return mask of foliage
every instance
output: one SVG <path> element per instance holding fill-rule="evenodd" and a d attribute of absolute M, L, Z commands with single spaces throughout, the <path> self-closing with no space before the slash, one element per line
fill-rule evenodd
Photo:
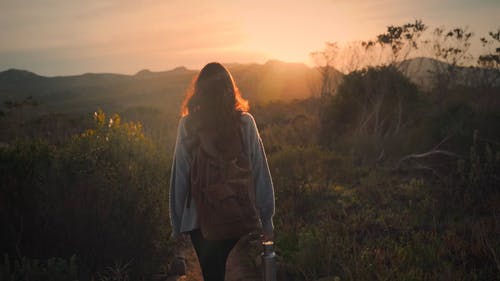
<path fill-rule="evenodd" d="M 43 142 L 18 143 L 1 150 L 2 175 L 6 175 L 1 190 L 2 224 L 5 230 L 2 234 L 2 251 L 15 256 L 66 257 L 78 252 L 83 265 L 82 269 L 94 274 L 115 262 L 131 262 L 135 274 L 157 270 L 165 263 L 168 256 L 168 206 L 167 183 L 169 167 L 169 160 L 166 155 L 159 153 L 157 149 L 144 135 L 140 123 L 122 123 L 119 116 L 115 115 L 107 121 L 104 112 L 100 111 L 95 114 L 95 127 L 67 141 L 64 145 L 55 147 Z"/>
<path fill-rule="evenodd" d="M 264 106 L 260 105 L 253 108 L 254 115 L 261 117 L 257 120 L 261 137 L 266 139 L 266 152 L 271 153 L 281 150 L 285 146 L 289 145 L 300 146 L 308 146 L 317 144 L 318 134 L 318 117 L 316 114 L 319 100 L 313 99 L 307 99 L 309 100 L 295 101 L 287 103 L 280 102 L 270 103 Z M 265 120 L 265 122 L 259 122 L 259 120 Z"/>
<path fill-rule="evenodd" d="M 495 280 L 500 273 L 498 262 L 500 244 L 496 234 L 499 226 L 495 217 L 499 210 L 499 156 L 498 105 L 495 94 L 472 87 L 447 88 L 445 97 L 439 104 L 431 93 L 424 93 L 394 68 L 379 67 L 353 72 L 345 76 L 342 84 L 329 104 L 323 105 L 325 114 L 309 122 L 318 122 L 320 146 L 298 141 L 300 137 L 291 133 L 294 115 L 319 116 L 313 111 L 303 112 L 283 103 L 272 105 L 273 113 L 267 112 L 257 115 L 265 126 L 262 135 L 267 148 L 269 143 L 269 162 L 276 189 L 277 211 L 276 220 L 278 252 L 286 262 L 290 280 L 444 280 Z M 370 109 L 378 112 L 387 125 L 377 132 L 372 124 L 359 131 L 360 117 Z M 425 154 L 427 148 L 431 157 L 417 158 L 403 168 L 393 166 L 397 160 L 409 153 Z M 401 101 L 403 126 L 396 130 L 398 112 L 397 101 Z M 432 155 L 434 146 L 454 157 Z M 482 134 L 475 133 L 471 146 L 471 136 L 478 128 Z"/>
<path fill-rule="evenodd" d="M 289 280 L 496 280 L 500 277 L 499 207 L 500 203 L 500 98 L 495 78 L 498 65 L 494 63 L 498 35 L 495 31 L 482 41 L 487 49 L 479 63 L 483 70 L 463 67 L 471 60 L 468 50 L 473 33 L 461 28 L 443 29 L 434 36 L 436 63 L 450 62 L 429 70 L 445 80 L 436 79 L 429 88 L 416 86 L 406 75 L 402 60 L 412 57 L 424 42 L 426 26 L 418 22 L 390 27 L 373 41 L 361 42 L 362 58 L 381 50 L 390 51 L 386 61 L 370 62 L 343 76 L 341 85 L 335 90 L 326 81 L 323 97 L 285 102 L 276 101 L 252 107 L 268 157 L 276 194 L 276 213 L 275 218 L 277 251 L 285 263 Z M 0 194 L 1 252 L 10 254 L 1 267 L 2 276 L 64 276 L 72 278 L 76 269 L 81 280 L 136 280 L 166 266 L 171 253 L 167 212 L 167 182 L 170 165 L 169 157 L 175 138 L 176 111 L 163 112 L 140 106 L 126 111 L 122 116 L 145 123 L 123 122 L 117 114 L 108 119 L 103 112 L 96 112 L 94 127 L 69 139 L 64 135 L 56 139 L 42 136 L 46 124 L 63 120 L 64 116 L 54 115 L 29 124 L 38 139 L 4 143 L 0 149 L 0 172 L 3 176 Z M 318 57 L 335 66 L 339 50 L 337 45 L 331 43 Z M 480 83 L 461 82 L 469 71 L 482 75 Z M 64 121 L 65 126 L 87 127 L 75 119 Z M 46 265 L 50 259 L 56 259 L 58 265 L 49 270 Z M 268 78 L 269 87 L 283 86 Z M 78 254 L 77 266 L 70 257 Z"/>
<path fill-rule="evenodd" d="M 481 71 L 479 74 L 479 85 L 483 87 L 487 87 L 490 85 L 498 85 L 500 82 L 500 30 L 499 28 L 496 32 L 490 31 L 487 37 L 481 37 L 480 40 L 485 52 L 479 56 L 477 60 L 477 64 L 484 69 L 489 70 L 487 69 L 494 70 L 493 74 L 490 74 L 486 71 Z"/>
<path fill-rule="evenodd" d="M 46 260 L 30 259 L 23 257 L 12 264 L 9 255 L 5 254 L 3 263 L 0 267 L 0 280 L 10 281 L 19 280 L 50 280 L 57 281 L 78 280 L 78 263 L 75 255 L 71 256 L 68 260 L 60 258 L 50 258 Z"/>
<path fill-rule="evenodd" d="M 302 226 L 293 232 L 282 226 L 281 231 L 285 232 L 278 237 L 278 247 L 288 263 L 290 271 L 295 273 L 295 280 L 316 280 L 329 276 L 338 276 L 342 280 L 442 280 L 442 278 L 453 280 L 493 280 L 500 273 L 496 257 L 500 248 L 500 242 L 495 233 L 499 223 L 492 221 L 492 215 L 497 212 L 500 200 L 498 186 L 498 168 L 499 160 L 479 160 L 480 171 L 487 167 L 490 174 L 481 172 L 482 176 L 477 177 L 473 163 L 479 161 L 471 158 L 465 166 L 471 165 L 469 170 L 463 170 L 458 173 L 464 175 L 468 183 L 466 194 L 452 188 L 456 183 L 455 179 L 460 177 L 454 176 L 445 182 L 436 183 L 419 178 L 405 180 L 396 174 L 377 170 L 363 176 L 360 184 L 356 187 L 332 186 L 321 193 L 324 200 L 315 200 L 307 207 L 315 209 L 315 215 L 302 222 Z M 475 185 L 483 191 L 471 190 L 470 182 L 473 178 L 482 183 L 490 180 L 490 185 Z M 280 213 L 281 219 L 290 218 L 295 215 L 287 205 L 288 213 Z M 463 199 L 472 196 L 476 199 L 469 201 L 464 209 L 459 208 L 464 204 Z M 307 202 L 307 193 L 302 201 Z"/>
<path fill-rule="evenodd" d="M 389 65 L 394 65 L 399 64 L 406 59 L 407 59 L 411 52 L 419 47 L 419 40 L 422 34 L 428 27 L 420 20 L 415 20 L 415 23 L 409 23 L 398 26 L 387 26 L 387 33 L 383 33 L 377 36 L 377 43 L 384 47 L 389 47 L 391 55 L 389 61 Z M 373 46 L 374 43 L 367 42 L 367 46 Z"/>
<path fill-rule="evenodd" d="M 375 148 L 380 153 L 384 148 L 383 143 L 388 142 L 390 137 L 396 137 L 420 120 L 420 109 L 424 103 L 418 93 L 416 86 L 405 77 L 396 69 L 392 67 L 383 67 L 381 68 L 371 68 L 353 72 L 345 76 L 336 94 L 326 106 L 321 122 L 320 140 L 324 146 L 340 148 L 344 140 L 351 138 L 364 139 L 372 139 L 380 144 Z M 365 154 L 366 151 L 359 151 Z"/>
<path fill-rule="evenodd" d="M 276 223 L 282 228 L 290 231 L 295 232 L 305 225 L 307 221 L 317 216 L 319 210 L 315 207 L 321 206 L 320 202 L 331 200 L 325 192 L 334 179 L 339 180 L 343 180 L 349 170 L 346 166 L 343 170 L 340 166 L 342 159 L 332 152 L 329 153 L 324 151 L 317 146 L 305 147 L 288 146 L 281 151 L 270 155 L 269 161 L 274 184 L 280 187 L 276 192 L 277 204 L 283 207 L 277 210 L 277 217 L 281 219 Z"/>

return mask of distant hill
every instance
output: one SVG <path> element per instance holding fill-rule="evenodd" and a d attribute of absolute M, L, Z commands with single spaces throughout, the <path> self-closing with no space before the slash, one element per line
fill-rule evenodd
<path fill-rule="evenodd" d="M 456 78 L 459 85 L 467 85 L 480 82 L 479 80 L 484 80 L 483 82 L 498 86 L 500 82 L 498 78 L 499 73 L 494 71 L 496 70 L 477 68 L 479 67 L 471 67 L 453 66 L 445 62 L 425 57 L 419 57 L 403 61 L 400 65 L 400 69 L 415 83 L 426 89 L 430 89 L 435 81 L 437 72 L 438 73 L 446 72 L 451 70 L 456 73 Z"/>
<path fill-rule="evenodd" d="M 161 107 L 164 103 L 167 107 L 174 96 L 181 96 L 184 89 L 196 72 L 192 70 L 180 71 L 176 70 L 161 72 L 154 72 L 141 71 L 135 75 L 101 74 L 90 73 L 74 76 L 43 77 L 26 71 L 13 69 L 0 73 L 0 98 L 1 102 L 10 101 L 18 101 L 30 97 L 40 103 L 43 113 L 54 112 L 91 112 L 100 107 L 106 110 L 119 111 L 132 106 L 153 106 Z"/>
<path fill-rule="evenodd" d="M 38 110 L 41 114 L 54 112 L 65 113 L 85 113 L 94 111 L 99 107 L 107 111 L 119 112 L 132 107 L 151 107 L 163 110 L 178 110 L 187 88 L 198 71 L 188 69 L 184 67 L 178 67 L 168 71 L 154 72 L 147 70 L 142 70 L 133 75 L 127 75 L 103 73 L 89 73 L 73 76 L 44 77 L 28 71 L 12 69 L 0 73 L 0 101 L 21 101 L 29 97 L 40 103 Z M 233 75 L 244 97 L 253 102 L 267 102 L 275 100 L 288 100 L 307 97 L 318 93 L 320 77 L 318 71 L 303 64 L 274 61 L 270 61 L 264 64 L 230 64 L 226 65 Z"/>
<path fill-rule="evenodd" d="M 87 73 L 83 75 L 46 77 L 24 70 L 11 69 L 0 73 L 0 110 L 5 111 L 5 102 L 19 102 L 31 97 L 29 101 L 38 104 L 35 115 L 41 115 L 51 113 L 87 113 L 92 112 L 99 108 L 111 112 L 121 112 L 135 108 L 154 108 L 161 111 L 178 111 L 186 90 L 199 70 L 191 70 L 181 66 L 167 71 L 153 72 L 147 69 L 139 71 L 134 75 L 127 75 L 104 73 Z M 230 64 L 226 65 L 233 75 L 244 97 L 250 100 L 251 104 L 282 100 L 288 100 L 304 98 L 314 95 L 318 95 L 320 91 L 320 75 L 317 70 L 300 63 L 289 63 L 271 60 L 263 64 Z M 437 71 L 449 67 L 447 63 L 428 58 L 415 58 L 403 62 L 400 66 L 414 82 L 427 89 L 431 86 Z M 499 74 L 476 68 L 456 67 L 463 83 L 467 83 L 471 77 L 494 77 Z M 342 75 L 339 71 L 332 77 L 334 88 L 338 84 Z"/>

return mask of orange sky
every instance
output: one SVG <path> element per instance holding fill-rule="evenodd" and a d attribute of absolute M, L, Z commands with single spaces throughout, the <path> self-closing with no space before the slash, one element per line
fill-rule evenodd
<path fill-rule="evenodd" d="M 34 0 L 30 1 L 0 1 L 0 71 L 11 68 L 27 69 L 44 75 L 63 75 L 90 72 L 102 72 L 133 73 L 146 68 L 155 71 L 168 69 L 182 65 L 192 68 L 199 68 L 209 61 L 234 62 L 255 62 L 262 63 L 270 59 L 310 63 L 309 53 L 322 48 L 325 41 L 345 42 L 355 40 L 367 40 L 384 31 L 387 25 L 404 23 L 419 19 L 432 26 L 469 26 L 478 36 L 500 27 L 500 0 L 452 0 L 436 1 L 370 0 L 258 1 L 218 0 L 209 1 L 193 0 L 99 1 L 95 0 L 81 1 Z"/>

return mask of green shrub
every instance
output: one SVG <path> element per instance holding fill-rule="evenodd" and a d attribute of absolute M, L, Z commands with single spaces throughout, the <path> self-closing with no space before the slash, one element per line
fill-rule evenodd
<path fill-rule="evenodd" d="M 122 123 L 117 115 L 107 120 L 102 111 L 95 113 L 96 126 L 58 147 L 36 142 L 9 146 L 1 151 L 1 169 L 6 178 L 2 183 L 1 196 L 7 204 L 2 204 L 2 223 L 6 230 L 2 235 L 3 252 L 21 254 L 28 257 L 68 257 L 77 252 L 82 264 L 81 270 L 93 275 L 116 263 L 131 263 L 130 275 L 135 278 L 140 275 L 162 270 L 169 256 L 168 193 L 168 180 L 171 160 L 143 135 L 141 125 L 137 123 Z"/>

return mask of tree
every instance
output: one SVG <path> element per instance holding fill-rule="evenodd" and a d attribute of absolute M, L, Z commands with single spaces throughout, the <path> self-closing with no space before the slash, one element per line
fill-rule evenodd
<path fill-rule="evenodd" d="M 399 67 L 402 62 L 408 58 L 412 51 L 418 49 L 419 45 L 419 39 L 427 27 L 421 20 L 417 20 L 413 23 L 409 23 L 398 26 L 387 26 L 387 33 L 383 33 L 377 36 L 376 42 L 381 45 L 381 46 L 390 50 L 390 55 L 387 64 Z"/>
<path fill-rule="evenodd" d="M 336 42 L 326 42 L 325 47 L 322 51 L 318 51 L 311 53 L 311 57 L 312 57 L 321 76 L 321 91 L 320 96 L 322 100 L 331 96 L 332 96 L 334 90 L 333 89 L 332 81 L 335 71 L 334 66 L 338 58 L 340 48 Z"/>
<path fill-rule="evenodd" d="M 333 97 L 326 110 L 325 115 L 322 119 L 322 138 L 327 145 L 337 138 L 348 135 L 355 136 L 371 136 L 382 138 L 399 134 L 400 130 L 416 120 L 413 115 L 418 98 L 418 92 L 415 84 L 411 83 L 403 74 L 394 67 L 387 66 L 385 67 L 371 68 L 355 71 L 345 76 L 343 82 L 339 87 L 337 94 Z"/>
<path fill-rule="evenodd" d="M 466 66 L 472 59 L 469 49 L 471 44 L 472 32 L 468 31 L 468 28 L 457 27 L 446 30 L 446 29 L 442 27 L 434 28 L 431 44 L 433 55 L 435 60 L 433 72 L 434 76 L 434 88 L 442 98 L 449 88 L 457 86 L 458 80 L 462 77 L 458 76 L 465 73 L 460 72 L 460 67 Z"/>
<path fill-rule="evenodd" d="M 490 31 L 487 37 L 481 37 L 480 39 L 482 46 L 485 50 L 485 53 L 479 56 L 477 62 L 478 66 L 482 68 L 480 72 L 481 74 L 481 86 L 492 86 L 500 84 L 500 28 L 495 32 Z"/>

